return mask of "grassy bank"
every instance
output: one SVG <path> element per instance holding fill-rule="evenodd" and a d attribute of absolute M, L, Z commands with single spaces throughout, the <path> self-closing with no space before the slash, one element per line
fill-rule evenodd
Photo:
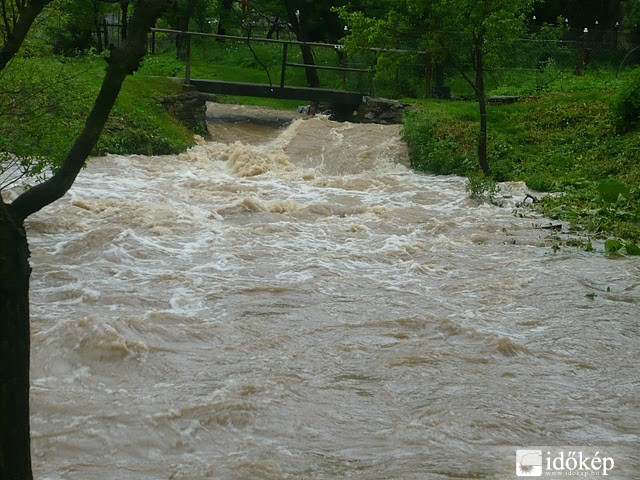
<path fill-rule="evenodd" d="M 63 159 L 78 134 L 81 130 L 101 85 L 106 65 L 104 58 L 96 56 L 82 56 L 74 58 L 55 57 L 15 59 L 2 76 L 4 94 L 0 95 L 0 141 L 0 150 L 9 151 L 24 157 L 47 157 L 58 163 Z M 141 72 L 127 79 L 98 144 L 93 154 L 116 153 L 163 154 L 180 152 L 193 143 L 192 134 L 165 111 L 159 101 L 164 96 L 179 93 L 181 86 L 165 78 L 154 78 L 152 82 Z M 20 128 L 15 128 L 16 119 L 20 122 Z"/>
<path fill-rule="evenodd" d="M 616 121 L 615 108 L 619 94 L 629 83 L 640 84 L 640 78 L 597 70 L 581 77 L 567 73 L 557 74 L 538 91 L 541 82 L 528 75 L 518 82 L 495 82 L 490 93 L 522 95 L 518 103 L 506 105 L 491 105 L 488 112 L 489 132 L 489 157 L 493 181 L 524 181 L 533 190 L 544 192 L 562 192 L 562 196 L 548 196 L 535 206 L 546 216 L 568 221 L 588 235 L 615 237 L 638 243 L 640 238 L 640 129 L 630 128 L 621 133 Z M 13 118 L 21 118 L 20 130 L 13 127 L 7 115 L 0 115 L 0 149 L 26 156 L 46 156 L 60 162 L 81 129 L 102 81 L 105 65 L 104 59 L 95 55 L 70 58 L 16 59 L 2 80 L 7 89 L 22 92 L 20 96 L 0 95 L 0 112 L 12 111 Z M 94 154 L 115 153 L 165 154 L 179 152 L 192 144 L 192 134 L 165 111 L 158 101 L 164 96 L 179 93 L 181 86 L 166 77 L 183 75 L 185 64 L 175 59 L 175 52 L 147 56 L 140 71 L 128 78 Z M 478 171 L 476 151 L 478 112 L 475 102 L 406 99 L 417 107 L 405 120 L 404 136 L 410 148 L 413 166 L 416 170 L 439 174 L 473 175 Z M 267 82 L 266 72 L 253 55 L 238 47 L 210 48 L 196 43 L 193 52 L 196 61 L 192 74 L 233 80 Z M 294 109 L 299 101 L 222 97 L 222 101 Z M 273 81 L 279 72 L 278 51 L 260 52 Z M 303 71 L 299 69 L 292 80 L 304 84 Z M 340 79 L 336 77 L 327 82 L 335 88 Z"/>
<path fill-rule="evenodd" d="M 620 238 L 637 243 L 640 239 L 640 162 L 640 131 L 636 129 L 622 134 L 617 128 L 613 107 L 617 102 L 619 89 L 624 88 L 625 78 L 602 74 L 598 77 L 568 78 L 553 91 L 523 97 L 515 104 L 490 106 L 488 112 L 489 134 L 489 158 L 493 181 L 524 181 L 531 189 L 542 192 L 563 192 L 562 196 L 547 196 L 536 206 L 547 217 L 568 221 L 585 234 Z M 478 170 L 476 148 L 478 125 L 477 103 L 468 101 L 425 101 L 417 103 L 417 109 L 407 117 L 404 134 L 411 150 L 413 166 L 418 170 L 440 174 L 474 175 Z M 574 83 L 571 91 L 566 90 L 569 81 Z"/>

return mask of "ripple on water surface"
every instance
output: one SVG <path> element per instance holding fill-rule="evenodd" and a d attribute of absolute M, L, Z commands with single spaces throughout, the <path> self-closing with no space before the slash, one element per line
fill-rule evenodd
<path fill-rule="evenodd" d="M 541 220 L 515 218 L 510 209 L 475 204 L 466 197 L 464 179 L 418 175 L 408 169 L 398 126 L 339 124 L 319 116 L 253 135 L 247 122 L 229 138 L 200 144 L 178 157 L 111 156 L 93 159 L 66 197 L 28 221 L 34 269 L 32 288 L 33 335 L 32 404 L 34 466 L 40 479 L 291 479 L 335 479 L 514 478 L 515 449 L 543 445 L 602 445 L 605 453 L 620 458 L 619 478 L 634 478 L 640 421 L 637 367 L 639 329 L 640 265 L 636 259 L 609 260 L 597 255 L 545 247 L 544 232 L 533 227 Z M 524 197 L 524 186 L 509 185 L 511 195 Z M 236 128 L 229 121 L 223 125 L 227 136 Z"/>

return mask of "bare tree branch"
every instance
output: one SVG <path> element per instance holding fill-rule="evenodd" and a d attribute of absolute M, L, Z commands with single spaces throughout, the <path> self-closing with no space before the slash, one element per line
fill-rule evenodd
<path fill-rule="evenodd" d="M 13 28 L 9 28 L 5 35 L 6 36 L 4 44 L 0 49 L 0 71 L 4 69 L 9 62 L 15 55 L 22 45 L 35 19 L 47 4 L 53 0 L 30 0 L 20 7 L 17 15 L 12 15 L 16 18 Z"/>

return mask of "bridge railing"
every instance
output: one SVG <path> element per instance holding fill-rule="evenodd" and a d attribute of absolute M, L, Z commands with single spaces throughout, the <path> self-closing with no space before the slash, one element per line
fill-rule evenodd
<path fill-rule="evenodd" d="M 363 68 L 348 66 L 347 55 L 343 45 L 315 42 L 302 42 L 294 40 L 288 40 L 215 34 L 156 28 L 152 29 L 151 46 L 152 53 L 155 53 L 157 34 L 166 34 L 179 36 L 183 37 L 185 69 L 184 81 L 186 85 L 190 85 L 192 68 L 191 38 L 208 38 L 223 41 L 227 40 L 241 42 L 246 44 L 257 43 L 273 44 L 282 45 L 279 81 L 279 86 L 284 87 L 287 81 L 288 68 L 296 68 L 311 69 L 337 72 L 341 73 L 341 85 L 343 90 L 347 90 L 347 73 L 353 73 L 364 74 L 368 75 L 368 92 L 369 96 L 375 96 L 375 71 L 373 67 Z M 339 53 L 340 65 L 336 66 L 319 64 L 312 64 L 289 61 L 289 49 L 291 45 L 313 48 L 331 49 Z"/>

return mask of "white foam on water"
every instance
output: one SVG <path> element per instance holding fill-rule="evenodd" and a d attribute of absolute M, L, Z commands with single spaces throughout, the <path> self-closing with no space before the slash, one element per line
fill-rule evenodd
<path fill-rule="evenodd" d="M 473 203 L 467 196 L 463 178 L 421 175 L 410 171 L 397 126 L 341 124 L 319 117 L 295 121 L 257 143 L 202 142 L 183 154 L 168 157 L 114 156 L 92 159 L 67 196 L 27 221 L 32 253 L 33 381 L 32 398 L 34 466 L 38 477 L 55 479 L 260 478 L 479 478 L 505 478 L 512 472 L 496 452 L 506 445 L 615 443 L 617 449 L 637 447 L 640 422 L 637 377 L 640 265 L 634 257 L 615 261 L 567 248 L 555 253 L 545 242 L 546 231 L 534 228 L 543 219 L 514 217 L 511 209 Z M 528 193 L 524 185 L 509 184 L 504 194 L 515 202 Z"/>

